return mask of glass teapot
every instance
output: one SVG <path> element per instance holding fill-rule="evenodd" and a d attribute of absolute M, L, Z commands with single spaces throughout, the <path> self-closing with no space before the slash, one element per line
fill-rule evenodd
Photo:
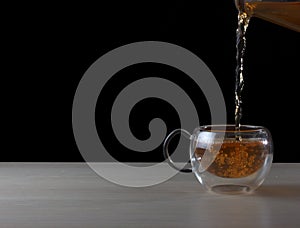
<path fill-rule="evenodd" d="M 240 12 L 245 13 L 250 17 L 257 17 L 265 20 L 279 25 L 290 29 L 295 31 L 300 32 L 300 0 L 235 0 L 236 7 Z"/>

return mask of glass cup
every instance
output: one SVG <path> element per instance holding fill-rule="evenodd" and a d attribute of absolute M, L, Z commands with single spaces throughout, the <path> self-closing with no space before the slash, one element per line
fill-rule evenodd
<path fill-rule="evenodd" d="M 259 126 L 243 125 L 236 131 L 235 125 L 209 125 L 205 126 L 201 126 L 195 129 L 192 135 L 182 129 L 175 130 L 168 135 L 164 142 L 163 149 L 165 158 L 172 167 L 183 172 L 193 172 L 203 187 L 207 190 L 211 192 L 229 194 L 237 194 L 250 193 L 257 189 L 264 181 L 270 170 L 273 158 L 273 144 L 270 132 L 264 127 Z M 188 136 L 190 140 L 190 160 L 192 168 L 180 168 L 173 162 L 168 150 L 169 144 L 173 137 L 178 134 L 182 134 Z"/>

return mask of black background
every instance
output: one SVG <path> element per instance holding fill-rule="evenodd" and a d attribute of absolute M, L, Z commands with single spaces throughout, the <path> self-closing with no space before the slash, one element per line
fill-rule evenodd
<path fill-rule="evenodd" d="M 217 79 L 223 92 L 227 108 L 228 122 L 234 123 L 235 43 L 235 33 L 237 21 L 237 11 L 232 0 L 224 1 L 198 1 L 192 3 L 188 1 L 157 2 L 153 1 L 141 1 L 137 4 L 126 1 L 107 4 L 99 3 L 95 5 L 83 1 L 60 4 L 42 2 L 30 5 L 30 3 L 7 6 L 2 32 L 4 61 L 2 63 L 2 95 L 3 131 L 4 135 L 1 161 L 24 161 L 75 162 L 83 160 L 74 140 L 72 128 L 72 102 L 78 83 L 89 66 L 104 54 L 113 49 L 132 42 L 154 40 L 177 44 L 193 52 L 205 62 Z M 248 29 L 247 38 L 247 50 L 245 60 L 245 85 L 243 95 L 243 114 L 242 123 L 247 124 L 263 125 L 271 131 L 274 141 L 274 162 L 300 162 L 298 143 L 299 115 L 298 106 L 299 90 L 297 80 L 300 74 L 299 66 L 300 34 L 295 32 L 253 17 Z M 168 132 L 178 126 L 177 116 L 169 105 L 160 101 L 156 104 L 158 115 L 151 108 L 147 119 L 157 115 L 163 116 L 162 108 L 166 107 L 166 111 L 174 114 L 169 120 Z M 152 161 L 161 160 L 160 149 L 139 159 L 129 150 L 125 160 L 139 161 Z M 134 110 L 130 121 L 133 131 L 142 138 L 147 138 L 147 131 L 135 128 L 142 123 L 134 115 L 139 112 Z M 144 66 L 144 70 L 136 69 L 145 74 L 149 71 L 167 72 L 174 70 L 159 66 Z M 184 80 L 180 82 L 180 74 L 178 74 L 178 82 L 181 87 L 188 87 L 189 83 Z M 208 115 L 204 114 L 202 124 L 209 122 Z M 97 119 L 101 119 L 101 112 L 97 104 Z M 111 83 L 106 90 L 114 91 L 115 87 Z M 106 137 L 108 145 L 114 140 Z M 152 104 L 154 100 L 147 100 L 146 104 Z M 124 160 L 117 152 L 116 157 Z"/>

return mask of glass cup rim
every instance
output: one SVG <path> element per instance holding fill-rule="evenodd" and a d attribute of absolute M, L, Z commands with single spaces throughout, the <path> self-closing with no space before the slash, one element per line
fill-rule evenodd
<path fill-rule="evenodd" d="M 247 132 L 262 132 L 260 131 L 265 130 L 267 129 L 263 126 L 255 125 L 244 124 L 246 125 L 240 125 L 240 128 L 238 129 L 235 128 L 237 127 L 233 124 L 214 124 L 212 125 L 203 125 L 198 128 L 198 130 L 202 131 L 213 132 L 222 132 L 231 133 L 240 132 L 238 133 Z"/>

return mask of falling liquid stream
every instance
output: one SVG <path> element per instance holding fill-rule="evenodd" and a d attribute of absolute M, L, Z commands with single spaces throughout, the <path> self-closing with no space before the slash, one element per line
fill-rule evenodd
<path fill-rule="evenodd" d="M 240 11 L 238 15 L 238 26 L 236 32 L 236 51 L 237 49 L 236 58 L 237 64 L 235 74 L 236 72 L 235 91 L 235 126 L 236 130 L 239 130 L 241 125 L 240 120 L 241 122 L 242 112 L 242 93 L 244 85 L 244 78 L 243 74 L 244 66 L 244 57 L 246 49 L 246 31 L 250 20 L 250 16 L 246 13 Z"/>

